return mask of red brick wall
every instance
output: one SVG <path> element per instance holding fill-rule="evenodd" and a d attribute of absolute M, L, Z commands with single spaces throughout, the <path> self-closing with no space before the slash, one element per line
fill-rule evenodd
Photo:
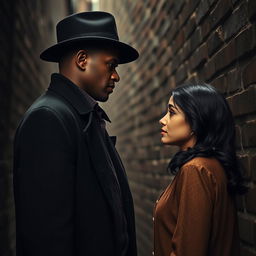
<path fill-rule="evenodd" d="M 110 128 L 111 133 L 118 135 L 118 148 L 124 161 L 128 174 L 135 201 L 139 252 L 139 256 L 147 256 L 151 254 L 152 246 L 152 211 L 155 201 L 162 190 L 170 182 L 171 178 L 166 172 L 167 163 L 176 149 L 163 147 L 160 142 L 159 128 L 158 121 L 165 111 L 170 89 L 186 81 L 205 81 L 214 85 L 226 96 L 234 114 L 237 126 L 237 152 L 246 168 L 246 174 L 250 182 L 251 189 L 246 196 L 238 198 L 240 235 L 243 256 L 256 255 L 256 190 L 255 186 L 256 178 L 256 12 L 256 1 L 252 0 L 178 0 L 146 0 L 142 1 L 124 0 L 120 1 L 108 0 L 102 0 L 100 5 L 102 10 L 110 11 L 115 15 L 121 39 L 132 44 L 140 51 L 141 57 L 137 62 L 119 67 L 121 80 L 110 100 L 104 107 L 110 115 L 112 122 Z"/>

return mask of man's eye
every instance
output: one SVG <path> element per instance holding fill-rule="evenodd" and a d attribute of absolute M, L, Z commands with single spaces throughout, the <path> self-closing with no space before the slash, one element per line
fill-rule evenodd
<path fill-rule="evenodd" d="M 117 66 L 113 63 L 108 63 L 108 66 L 110 70 L 114 70 L 116 67 Z"/>

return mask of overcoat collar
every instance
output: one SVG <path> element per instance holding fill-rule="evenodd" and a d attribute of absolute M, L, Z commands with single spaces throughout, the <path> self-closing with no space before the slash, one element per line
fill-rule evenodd
<path fill-rule="evenodd" d="M 110 122 L 109 118 L 102 108 L 100 107 L 96 101 L 86 99 L 86 98 L 78 87 L 74 83 L 64 76 L 58 73 L 53 73 L 51 77 L 51 81 L 50 85 L 48 89 L 49 90 L 53 91 L 65 98 L 77 111 L 80 115 L 85 115 L 91 112 L 96 108 L 100 109 L 102 113 L 102 117 L 106 120 Z"/>

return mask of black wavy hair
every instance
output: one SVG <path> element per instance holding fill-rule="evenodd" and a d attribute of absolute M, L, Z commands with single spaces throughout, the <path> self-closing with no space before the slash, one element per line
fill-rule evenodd
<path fill-rule="evenodd" d="M 235 138 L 235 125 L 232 113 L 224 96 L 216 90 L 213 86 L 206 84 L 184 84 L 172 90 L 171 95 L 175 104 L 184 112 L 186 120 L 189 124 L 196 137 L 196 143 L 193 147 L 186 150 L 177 152 L 171 160 L 168 166 L 168 170 L 173 174 L 177 173 L 181 166 L 190 160 L 196 157 L 213 157 L 217 158 L 224 168 L 228 182 L 227 186 L 228 190 L 231 194 L 244 194 L 247 190 L 238 160 L 236 155 Z"/>

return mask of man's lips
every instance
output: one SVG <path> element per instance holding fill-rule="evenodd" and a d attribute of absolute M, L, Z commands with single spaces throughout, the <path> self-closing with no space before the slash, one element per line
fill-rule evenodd
<path fill-rule="evenodd" d="M 113 91 L 115 87 L 114 85 L 109 85 L 106 87 L 109 92 L 113 92 Z"/>

